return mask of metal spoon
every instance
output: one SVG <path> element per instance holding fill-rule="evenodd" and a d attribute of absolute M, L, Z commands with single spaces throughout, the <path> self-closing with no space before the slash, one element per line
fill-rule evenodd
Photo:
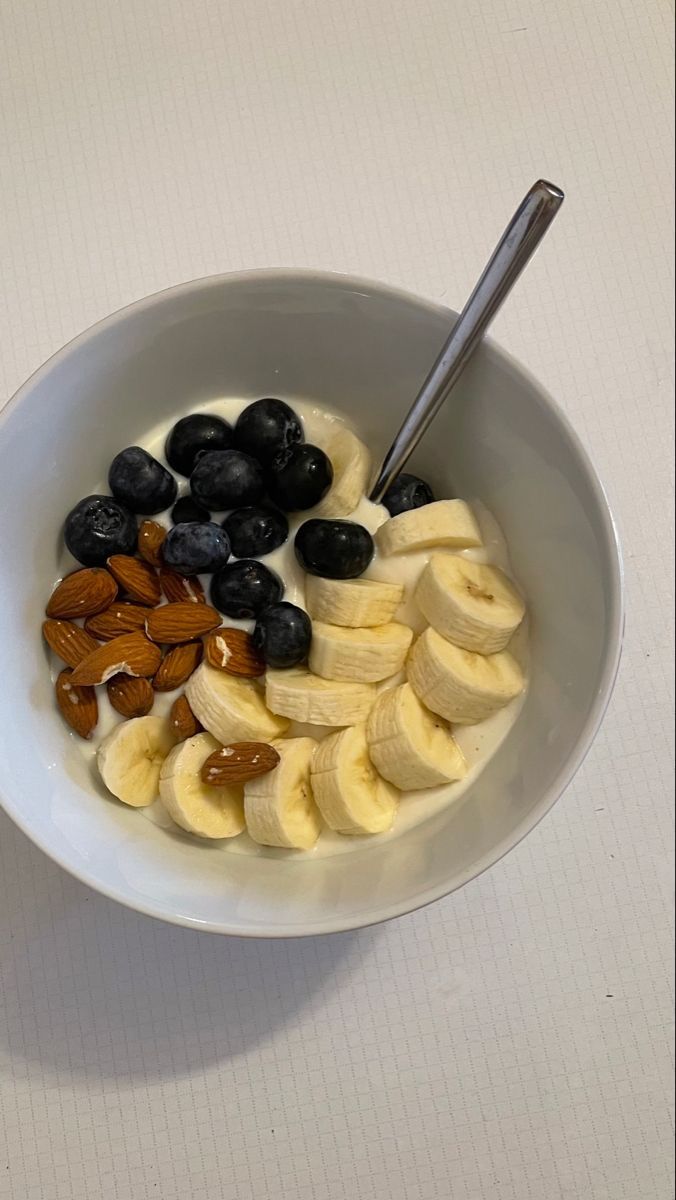
<path fill-rule="evenodd" d="M 563 190 L 541 179 L 534 184 L 519 206 L 468 300 L 384 459 L 370 497 L 372 501 L 379 502 L 404 465 L 453 388 L 487 328 L 540 242 L 564 200 Z"/>

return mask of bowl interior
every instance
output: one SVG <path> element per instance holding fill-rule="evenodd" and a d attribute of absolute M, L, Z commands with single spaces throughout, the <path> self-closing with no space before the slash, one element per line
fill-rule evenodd
<path fill-rule="evenodd" d="M 480 499 L 495 513 L 507 538 L 515 574 L 529 597 L 532 677 L 525 705 L 511 733 L 462 802 L 399 837 L 367 844 L 348 857 L 313 860 L 240 857 L 159 829 L 136 812 L 102 796 L 56 714 L 40 633 L 44 600 L 59 569 L 61 516 L 105 474 L 112 455 L 163 419 L 176 418 L 220 396 L 278 395 L 327 403 L 352 419 L 377 458 L 385 448 L 447 333 L 452 313 L 401 293 L 344 277 L 270 272 L 220 277 L 183 286 L 136 304 L 88 331 L 48 363 L 24 387 L 0 419 L 0 535 L 4 556 L 0 579 L 1 669 L 0 796 L 11 815 L 44 850 L 92 886 L 140 910 L 179 922 L 245 935 L 292 935 L 351 928 L 410 910 L 466 882 L 516 843 L 549 808 L 581 760 L 600 718 L 614 677 L 620 637 L 620 572 L 612 524 L 599 483 L 568 424 L 528 374 L 489 344 L 484 345 L 411 463 L 444 494 Z"/>

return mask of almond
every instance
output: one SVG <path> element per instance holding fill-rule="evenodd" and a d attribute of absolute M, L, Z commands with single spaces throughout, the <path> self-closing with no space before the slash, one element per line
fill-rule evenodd
<path fill-rule="evenodd" d="M 113 555 L 107 561 L 108 568 L 118 583 L 133 600 L 152 607 L 160 602 L 161 594 L 159 579 L 154 569 L 146 562 L 128 555 Z"/>
<path fill-rule="evenodd" d="M 239 742 L 221 748 L 213 752 L 206 760 L 201 769 L 201 778 L 203 783 L 216 787 L 245 782 L 267 773 L 274 769 L 280 760 L 280 756 L 274 748 L 268 744 L 260 742 Z"/>
<path fill-rule="evenodd" d="M 204 591 L 198 576 L 183 576 L 167 566 L 161 566 L 160 571 L 160 584 L 167 601 L 171 603 L 180 602 L 205 603 L 205 596 Z"/>
<path fill-rule="evenodd" d="M 245 631 L 230 627 L 222 627 L 215 630 L 205 638 L 205 657 L 210 666 L 230 674 L 248 677 L 262 676 L 266 669 L 266 664 L 254 647 L 251 636 Z"/>
<path fill-rule="evenodd" d="M 151 710 L 153 706 L 155 695 L 152 684 L 145 678 L 135 677 L 119 674 L 112 677 L 107 684 L 107 694 L 113 708 L 124 717 L 133 718 L 147 715 Z"/>
<path fill-rule="evenodd" d="M 72 681 L 73 672 L 67 667 L 59 675 L 55 684 L 56 699 L 60 711 L 64 719 L 71 729 L 81 737 L 85 739 L 89 739 L 96 726 L 98 719 L 98 706 L 95 692 L 92 687 L 75 685 Z"/>
<path fill-rule="evenodd" d="M 221 617 L 216 610 L 205 604 L 197 604 L 190 602 L 168 603 L 153 610 L 146 619 L 146 633 L 153 642 L 164 644 L 174 644 L 194 640 L 209 632 L 219 625 Z"/>
<path fill-rule="evenodd" d="M 42 627 L 43 635 L 52 651 L 70 667 L 75 667 L 89 654 L 97 648 L 97 643 L 92 636 L 79 626 L 69 621 L 63 620 L 49 619 L 44 621 Z"/>
<path fill-rule="evenodd" d="M 74 572 L 64 578 L 56 587 L 50 598 L 46 608 L 47 617 L 65 619 L 86 616 L 97 613 L 108 607 L 116 597 L 118 589 L 115 580 L 105 568 L 85 568 Z"/>
<path fill-rule="evenodd" d="M 161 655 L 159 648 L 146 638 L 142 632 L 138 631 L 133 633 L 123 635 L 99 646 L 76 667 L 73 673 L 73 683 L 80 685 L 96 685 L 105 683 L 118 673 L 135 676 L 146 677 L 153 676 L 160 665 Z"/>
<path fill-rule="evenodd" d="M 88 618 L 85 622 L 85 628 L 88 633 L 102 641 L 109 641 L 123 634 L 145 629 L 145 621 L 148 614 L 151 610 L 149 606 L 145 606 L 122 602 L 113 604 L 103 612 Z"/>
<path fill-rule="evenodd" d="M 186 682 L 201 661 L 203 652 L 202 642 L 196 641 L 189 643 L 176 645 L 167 653 L 154 677 L 153 684 L 155 691 L 162 692 L 172 691 Z"/>
<path fill-rule="evenodd" d="M 162 565 L 161 549 L 167 534 L 166 529 L 156 521 L 144 520 L 139 527 L 138 540 L 138 552 L 145 561 L 152 566 L 158 568 Z"/>
<path fill-rule="evenodd" d="M 202 731 L 202 727 L 193 713 L 185 695 L 181 695 L 174 702 L 170 711 L 170 723 L 172 731 L 177 741 L 183 741 Z"/>

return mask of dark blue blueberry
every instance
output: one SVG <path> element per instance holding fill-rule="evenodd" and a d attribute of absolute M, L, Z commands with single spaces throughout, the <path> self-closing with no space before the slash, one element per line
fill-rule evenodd
<path fill-rule="evenodd" d="M 231 426 L 220 417 L 209 414 L 193 414 L 178 421 L 168 436 L 165 448 L 167 460 L 174 470 L 187 477 L 191 474 L 200 456 L 209 451 L 226 450 L 233 446 L 233 431 Z"/>
<path fill-rule="evenodd" d="M 188 522 L 175 525 L 168 533 L 162 547 L 162 556 L 166 565 L 183 575 L 193 575 L 203 573 L 213 573 L 225 564 L 230 556 L 230 543 L 226 531 L 214 522 Z"/>
<path fill-rule="evenodd" d="M 411 474 L 401 473 L 393 482 L 387 490 L 383 498 L 382 502 L 392 516 L 407 511 L 422 507 L 435 501 L 435 497 L 431 488 L 423 479 Z"/>
<path fill-rule="evenodd" d="M 212 511 L 226 510 L 255 504 L 261 499 L 264 489 L 264 479 L 262 469 L 258 462 L 248 455 L 236 450 L 208 452 L 200 458 L 191 476 L 190 483 L 192 493 L 195 499 Z"/>
<path fill-rule="evenodd" d="M 183 496 L 177 501 L 172 510 L 171 517 L 174 524 L 178 524 L 186 522 L 206 522 L 210 521 L 210 513 L 206 508 L 199 504 L 190 496 Z"/>
<path fill-rule="evenodd" d="M 256 458 L 265 466 L 270 465 L 277 454 L 286 448 L 303 440 L 303 433 L 300 420 L 289 406 L 279 399 L 266 398 L 254 402 L 244 409 L 237 420 L 234 431 L 236 447 Z"/>
<path fill-rule="evenodd" d="M 211 585 L 211 600 L 214 607 L 229 617 L 241 619 L 256 618 L 265 608 L 281 599 L 283 588 L 281 580 L 266 567 L 257 561 L 244 559 L 222 566 L 213 577 Z"/>
<path fill-rule="evenodd" d="M 284 514 L 278 510 L 263 506 L 252 506 L 234 510 L 224 520 L 223 525 L 229 536 L 233 555 L 239 558 L 262 557 L 272 552 L 284 543 L 288 536 L 288 521 Z"/>
<path fill-rule="evenodd" d="M 370 533 L 362 526 L 354 522 L 342 520 L 310 519 L 300 526 L 295 538 L 295 553 L 305 572 L 325 578 L 344 579 L 356 578 L 366 570 L 374 554 L 374 544 Z"/>
<path fill-rule="evenodd" d="M 137 523 L 133 514 L 125 507 L 110 496 L 91 495 L 79 501 L 66 518 L 64 532 L 66 547 L 79 562 L 88 567 L 104 565 L 109 556 L 119 554 L 130 555 L 135 553 L 137 546 Z"/>
<path fill-rule="evenodd" d="M 328 491 L 333 479 L 333 470 L 330 460 L 320 448 L 310 444 L 293 445 L 280 453 L 273 462 L 268 477 L 268 492 L 275 505 L 286 511 L 300 511 L 309 509 L 318 503 Z"/>
<path fill-rule="evenodd" d="M 111 464 L 108 476 L 109 485 L 116 499 L 134 512 L 145 515 L 150 515 L 159 513 L 173 504 L 177 493 L 177 484 L 173 475 L 149 453 L 140 447 L 131 446 L 118 453 Z"/>
<path fill-rule="evenodd" d="M 267 665 L 277 669 L 289 668 L 301 663 L 307 656 L 312 638 L 312 626 L 308 614 L 296 605 L 283 601 L 271 605 L 262 612 L 258 619 L 252 635 L 255 648 L 259 651 Z"/>

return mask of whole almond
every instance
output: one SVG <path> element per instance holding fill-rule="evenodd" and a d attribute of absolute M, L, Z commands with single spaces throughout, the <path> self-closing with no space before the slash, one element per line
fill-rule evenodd
<path fill-rule="evenodd" d="M 46 610 L 47 617 L 67 619 L 86 616 L 97 613 L 108 607 L 116 597 L 118 589 L 115 580 L 105 568 L 84 568 L 68 575 L 57 585 L 48 602 Z"/>
<path fill-rule="evenodd" d="M 89 654 L 97 648 L 97 643 L 91 635 L 79 626 L 70 621 L 53 619 L 48 619 L 43 622 L 42 630 L 44 637 L 52 651 L 70 667 L 75 667 Z"/>
<path fill-rule="evenodd" d="M 239 742 L 221 748 L 213 752 L 206 760 L 201 769 L 201 778 L 203 783 L 216 787 L 245 782 L 268 773 L 276 767 L 280 760 L 280 756 L 272 746 L 261 742 Z"/>
<path fill-rule="evenodd" d="M 192 711 L 185 695 L 180 695 L 173 703 L 170 712 L 170 723 L 172 731 L 177 741 L 183 741 L 202 731 L 202 727 Z"/>
<path fill-rule="evenodd" d="M 230 627 L 222 627 L 215 630 L 205 638 L 205 657 L 210 666 L 230 674 L 247 677 L 255 677 L 263 675 L 266 669 L 265 662 L 255 649 L 251 637 L 246 631 Z"/>
<path fill-rule="evenodd" d="M 73 673 L 73 683 L 80 685 L 96 685 L 105 683 L 117 674 L 145 677 L 152 677 L 159 667 L 161 659 L 161 651 L 139 631 L 123 635 L 99 646 L 76 667 Z"/>
<path fill-rule="evenodd" d="M 196 641 L 190 643 L 175 645 L 164 657 L 154 677 L 153 684 L 155 691 L 162 692 L 172 691 L 186 682 L 200 663 L 203 652 L 202 642 Z"/>
<path fill-rule="evenodd" d="M 75 685 L 72 681 L 73 672 L 68 667 L 59 674 L 55 684 L 56 699 L 60 711 L 64 719 L 71 729 L 81 737 L 85 739 L 89 739 L 98 722 L 98 706 L 95 692 L 93 687 Z"/>
<path fill-rule="evenodd" d="M 138 551 L 142 559 L 154 567 L 159 568 L 162 564 L 161 549 L 167 534 L 166 529 L 156 521 L 144 520 L 139 527 L 138 540 Z"/>
<path fill-rule="evenodd" d="M 128 555 L 113 555 L 107 561 L 108 568 L 120 586 L 131 598 L 141 604 L 153 606 L 159 603 L 161 598 L 161 591 L 158 577 L 154 569 L 146 562 Z"/>
<path fill-rule="evenodd" d="M 177 602 L 206 603 L 204 591 L 198 576 L 183 576 L 167 566 L 161 566 L 160 571 L 160 582 L 162 591 L 168 602 L 173 603 Z"/>
<path fill-rule="evenodd" d="M 107 694 L 113 708 L 124 717 L 133 718 L 147 715 L 152 709 L 155 695 L 153 687 L 148 679 L 121 674 L 112 677 L 107 683 Z"/>
<path fill-rule="evenodd" d="M 209 632 L 220 624 L 220 616 L 216 610 L 205 604 L 197 604 L 190 602 L 164 604 L 150 612 L 146 620 L 146 631 L 149 638 L 154 642 L 162 644 L 175 644 L 190 641 L 200 637 Z"/>
<path fill-rule="evenodd" d="M 100 641 L 109 641 L 118 636 L 138 630 L 144 630 L 146 617 L 151 610 L 149 606 L 145 606 L 122 602 L 116 602 L 103 612 L 88 618 L 85 622 L 85 630 Z"/>

